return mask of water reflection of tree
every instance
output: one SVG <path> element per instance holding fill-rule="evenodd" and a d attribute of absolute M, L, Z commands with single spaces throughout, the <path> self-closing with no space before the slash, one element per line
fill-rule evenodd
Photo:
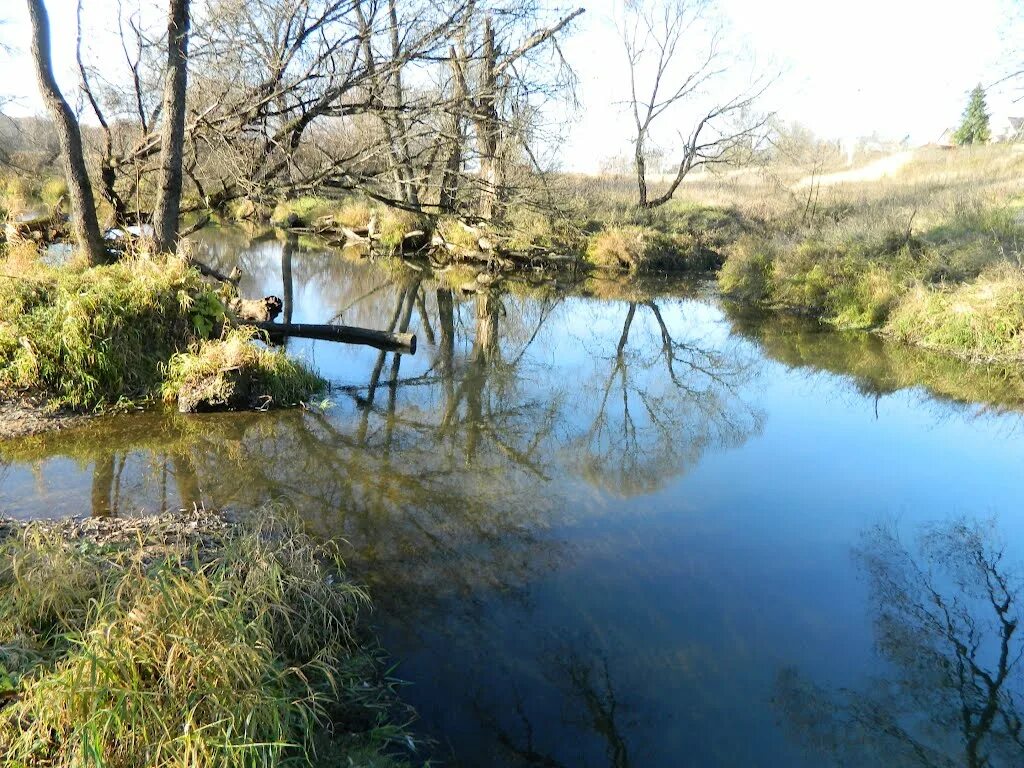
<path fill-rule="evenodd" d="M 991 525 L 962 521 L 926 529 L 911 549 L 888 527 L 875 528 L 866 538 L 858 557 L 868 577 L 875 618 L 876 644 L 890 671 L 865 690 L 836 693 L 817 687 L 790 669 L 780 675 L 776 700 L 793 732 L 809 747 L 842 765 L 866 765 L 992 768 L 1024 764 L 1024 690 L 1021 666 L 1024 644 L 1019 632 L 1022 574 L 1009 560 Z"/>
<path fill-rule="evenodd" d="M 570 765 L 598 765 L 610 768 L 628 768 L 632 765 L 627 733 L 630 723 L 623 721 L 623 712 L 617 697 L 607 657 L 600 654 L 585 659 L 577 650 L 570 650 L 567 655 L 554 655 L 548 674 L 552 684 L 563 691 L 567 701 L 560 726 L 563 730 L 557 753 L 538 743 L 537 728 L 518 692 L 514 692 L 515 704 L 510 722 L 501 722 L 495 708 L 477 707 L 477 715 L 494 736 L 505 752 L 503 760 L 495 759 L 494 764 L 520 768 L 534 767 L 549 768 L 564 768 Z M 571 763 L 555 755 L 566 751 L 570 742 L 577 755 Z M 603 752 L 603 760 L 599 763 L 586 759 L 584 752 Z M 571 740 L 563 737 L 567 733 L 574 733 L 577 737 Z"/>
<path fill-rule="evenodd" d="M 392 330 L 429 327 L 436 343 L 423 346 L 411 372 L 403 374 L 407 355 L 380 352 L 362 382 L 339 390 L 351 402 L 329 417 L 316 411 L 198 418 L 152 415 L 95 422 L 87 428 L 22 446 L 32 457 L 66 454 L 92 466 L 94 510 L 99 515 L 164 503 L 257 506 L 268 498 L 286 498 L 321 532 L 373 544 L 375 558 L 416 561 L 418 567 L 395 570 L 408 583 L 442 583 L 469 590 L 469 582 L 509 585 L 521 568 L 502 569 L 520 546 L 532 546 L 557 509 L 562 523 L 577 511 L 560 499 L 574 476 L 624 495 L 651 490 L 683 472 L 708 448 L 740 441 L 758 426 L 738 392 L 753 371 L 731 355 L 682 337 L 655 302 L 620 304 L 626 317 L 621 334 L 595 332 L 590 344 L 604 344 L 611 356 L 592 355 L 593 376 L 566 375 L 557 360 L 558 317 L 566 302 L 559 295 L 515 295 L 492 290 L 463 298 L 409 269 L 390 275 L 387 290 L 366 299 L 389 318 L 379 326 Z M 381 279 L 381 270 L 367 269 L 360 283 L 347 286 L 359 304 L 365 286 Z M 285 266 L 304 262 L 287 242 L 281 254 Z M 621 389 L 621 411 L 611 406 L 613 389 Z"/>
<path fill-rule="evenodd" d="M 576 441 L 579 471 L 590 483 L 626 496 L 657 490 L 668 478 L 695 463 L 708 447 L 735 445 L 760 429 L 760 415 L 744 404 L 739 392 L 755 373 L 752 359 L 737 349 L 719 349 L 709 343 L 677 338 L 667 324 L 657 301 L 628 302 L 615 353 L 608 361 L 608 373 L 594 380 L 597 407 L 590 424 Z M 656 339 L 636 338 L 635 323 L 638 311 L 647 310 L 656 323 Z"/>

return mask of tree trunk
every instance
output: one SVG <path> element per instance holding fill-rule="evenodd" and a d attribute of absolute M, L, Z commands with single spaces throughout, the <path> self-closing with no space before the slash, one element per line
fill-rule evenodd
<path fill-rule="evenodd" d="M 90 264 L 105 263 L 110 260 L 99 228 L 94 197 L 85 163 L 81 135 L 77 119 L 58 88 L 52 68 L 49 20 L 43 0 L 28 0 L 28 8 L 33 31 L 32 50 L 40 92 L 53 121 L 59 138 L 65 174 L 68 183 L 72 217 L 71 224 L 78 247 Z"/>
<path fill-rule="evenodd" d="M 161 129 L 161 163 L 154 220 L 154 233 L 157 249 L 162 252 L 175 252 L 177 245 L 182 183 L 182 170 L 184 146 L 184 128 L 186 107 L 187 55 L 189 24 L 189 0 L 170 0 L 168 19 L 167 60 L 163 101 L 164 120 Z"/>
<path fill-rule="evenodd" d="M 481 64 L 480 87 L 475 119 L 480 169 L 481 189 L 478 213 L 482 219 L 489 220 L 499 218 L 499 199 L 501 182 L 498 149 L 500 132 L 497 110 L 497 55 L 494 32 L 490 15 L 485 19 L 483 51 Z"/>
<path fill-rule="evenodd" d="M 316 339 L 368 346 L 390 351 L 395 350 L 415 354 L 417 347 L 416 334 L 404 332 L 394 333 L 350 326 L 314 324 L 287 324 L 272 322 L 248 322 L 244 323 L 267 333 L 271 340 L 275 341 L 288 337 Z M 403 327 L 409 327 L 407 321 Z M 414 297 L 410 301 L 414 303 Z"/>
<path fill-rule="evenodd" d="M 639 205 L 642 207 L 647 207 L 648 201 L 648 190 L 646 182 L 646 161 L 644 156 L 645 146 L 643 133 L 639 133 L 635 145 L 635 166 L 639 197 Z"/>
<path fill-rule="evenodd" d="M 462 148 L 465 139 L 462 114 L 466 104 L 467 96 L 463 65 L 464 60 L 453 45 L 450 49 L 450 59 L 452 74 L 452 104 L 446 119 L 446 154 L 442 174 L 439 207 L 444 213 L 455 213 L 458 208 L 458 198 L 463 159 Z"/>
<path fill-rule="evenodd" d="M 282 274 L 283 290 L 282 294 L 283 304 L 283 323 L 288 324 L 292 323 L 294 299 L 294 287 L 292 267 L 293 255 L 298 245 L 298 235 L 294 233 L 288 233 L 285 242 L 282 247 Z"/>
<path fill-rule="evenodd" d="M 394 105 L 394 118 L 398 144 L 395 150 L 400 164 L 399 175 L 402 181 L 404 201 L 412 207 L 419 207 L 418 186 L 412 164 L 409 139 L 409 129 L 402 114 L 405 104 L 404 91 L 402 80 L 403 55 L 398 25 L 397 6 L 396 0 L 389 0 L 388 5 L 392 54 L 392 65 L 391 86 Z"/>

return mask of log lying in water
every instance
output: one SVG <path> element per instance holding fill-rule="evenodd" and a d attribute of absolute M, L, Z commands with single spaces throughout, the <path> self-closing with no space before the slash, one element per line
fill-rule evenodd
<path fill-rule="evenodd" d="M 372 346 L 378 349 L 404 351 L 415 354 L 417 346 L 416 336 L 412 333 L 392 333 L 350 326 L 263 322 L 254 322 L 253 326 L 267 333 L 272 340 L 279 339 L 290 336 Z"/>

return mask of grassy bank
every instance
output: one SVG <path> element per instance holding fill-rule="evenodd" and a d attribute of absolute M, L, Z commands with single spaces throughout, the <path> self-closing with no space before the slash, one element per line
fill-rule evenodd
<path fill-rule="evenodd" d="M 255 347 L 250 333 L 243 339 L 238 331 L 221 340 L 225 322 L 224 297 L 181 258 L 133 256 L 110 266 L 84 268 L 73 265 L 49 266 L 42 262 L 32 243 L 7 243 L 0 261 L 0 394 L 28 394 L 46 401 L 51 407 L 90 411 L 138 405 L 185 392 L 191 397 L 198 385 L 209 383 L 213 395 L 229 395 L 225 378 L 231 370 L 234 389 L 245 389 L 246 397 L 223 397 L 223 403 L 241 407 L 252 402 L 288 405 L 307 398 L 323 388 L 323 382 L 299 363 L 287 359 L 283 352 Z"/>
<path fill-rule="evenodd" d="M 137 521 L 93 520 L 8 525 L 0 530 L 0 751 L 10 766 L 190 767 L 318 765 L 390 766 L 402 730 L 392 724 L 396 701 L 378 656 L 358 623 L 368 604 L 365 593 L 347 579 L 337 550 L 308 538 L 293 525 L 271 514 L 241 525 L 206 512 Z"/>
<path fill-rule="evenodd" d="M 802 179 L 803 169 L 776 166 L 716 177 L 704 176 L 682 186 L 680 198 L 650 216 L 644 249 L 636 246 L 640 236 L 635 229 L 596 260 L 646 261 L 664 268 L 673 262 L 659 257 L 666 239 L 695 228 L 680 213 L 705 210 L 699 206 L 718 206 L 719 220 L 704 212 L 701 219 L 713 222 L 703 237 L 722 256 L 718 283 L 727 294 L 746 302 L 816 318 L 843 329 L 870 329 L 904 342 L 972 360 L 1016 364 L 1024 359 L 1024 269 L 1024 153 L 1010 144 L 952 149 L 922 148 L 891 175 L 871 180 L 839 183 L 827 176 Z M 616 217 L 629 217 L 630 183 L 611 180 L 578 180 L 578 195 L 599 202 L 591 206 L 606 233 Z M 639 252 L 640 258 L 615 256 Z"/>

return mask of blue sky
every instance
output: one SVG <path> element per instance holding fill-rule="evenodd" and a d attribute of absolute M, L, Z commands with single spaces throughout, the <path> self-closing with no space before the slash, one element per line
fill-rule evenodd
<path fill-rule="evenodd" d="M 956 123 L 971 86 L 995 82 L 1013 63 L 1013 36 L 1021 37 L 1020 3 L 1013 0 L 973 0 L 968 4 L 946 0 L 860 0 L 856 3 L 825 0 L 720 0 L 720 10 L 734 48 L 741 51 L 762 70 L 783 73 L 763 99 L 762 107 L 788 120 L 797 120 L 826 138 L 851 139 L 876 132 L 893 139 L 909 136 L 916 145 L 936 139 L 945 128 Z M 567 133 L 560 155 L 564 168 L 594 171 L 605 157 L 629 150 L 629 121 L 622 105 L 628 87 L 622 48 L 615 31 L 614 16 L 621 11 L 621 0 L 581 0 L 587 11 L 563 48 L 580 76 L 580 109 Z M 0 55 L 0 92 L 18 97 L 10 111 L 21 114 L 41 111 L 30 64 L 27 59 L 26 13 L 23 1 L 7 0 L 0 15 L 8 20 L 0 30 L 0 40 L 17 47 L 13 53 Z M 53 30 L 56 66 L 66 87 L 74 88 L 75 0 L 48 0 Z M 120 55 L 106 34 L 118 5 L 115 0 L 86 0 L 87 44 L 91 57 Z M 990 93 L 989 100 L 997 128 L 1009 114 L 1024 114 L 1024 103 L 1014 106 L 1007 88 Z M 685 129 L 688 115 L 682 110 L 663 126 L 660 142 L 670 145 L 677 129 Z"/>

